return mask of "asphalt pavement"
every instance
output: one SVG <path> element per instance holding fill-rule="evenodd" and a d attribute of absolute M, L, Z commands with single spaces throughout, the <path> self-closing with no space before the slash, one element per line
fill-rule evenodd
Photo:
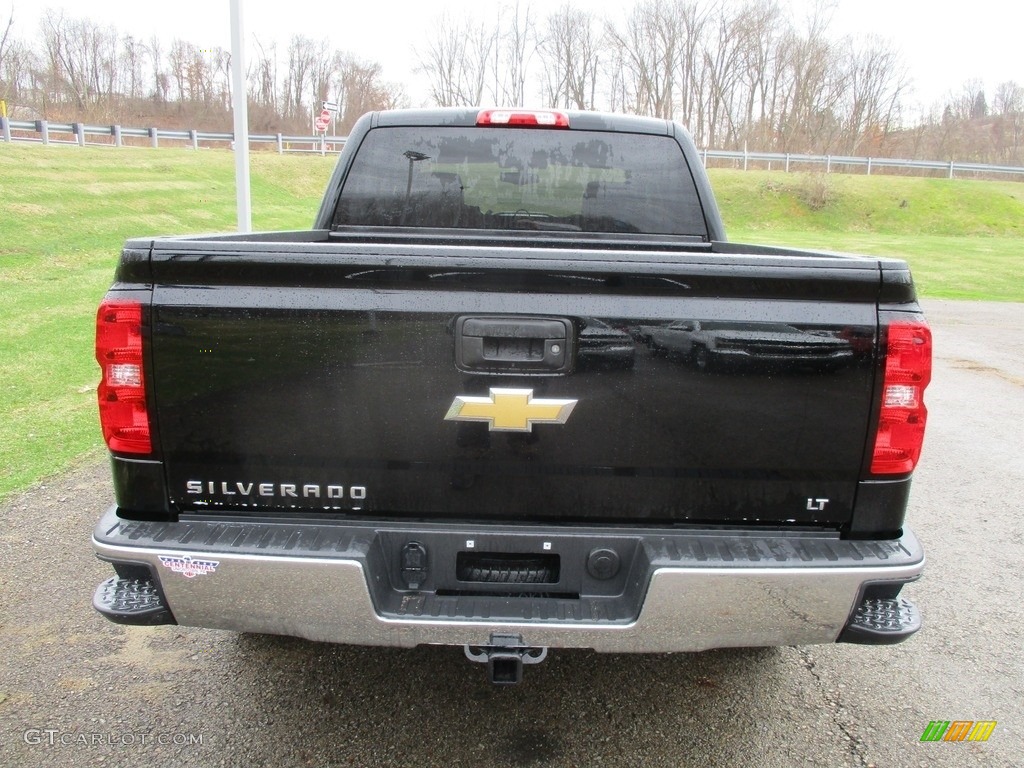
<path fill-rule="evenodd" d="M 91 554 L 90 533 L 111 494 L 106 462 L 90 463 L 8 500 L 0 508 L 0 766 L 385 766 L 811 766 L 1024 766 L 1024 671 L 1020 629 L 1024 624 L 1024 526 L 1021 509 L 1024 463 L 1019 434 L 1024 423 L 1024 305 L 925 301 L 936 343 L 935 376 L 926 398 L 930 412 L 924 455 L 914 483 L 908 522 L 925 545 L 928 560 L 924 578 L 904 591 L 922 610 L 925 628 L 908 642 L 894 647 L 821 646 L 642 656 L 554 650 L 543 664 L 528 668 L 523 685 L 502 689 L 487 684 L 482 666 L 468 663 L 459 648 L 420 648 L 412 651 L 335 646 L 298 640 L 177 627 L 127 628 L 107 623 L 90 608 L 93 589 L 110 571 Z M 933 721 L 996 721 L 987 742 L 920 742 L 923 731 Z"/>

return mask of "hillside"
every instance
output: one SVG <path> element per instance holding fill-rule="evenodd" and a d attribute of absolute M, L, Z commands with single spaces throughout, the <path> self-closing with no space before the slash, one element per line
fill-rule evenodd
<path fill-rule="evenodd" d="M 1020 244 L 1024 231 L 1024 187 L 1022 183 L 887 176 L 793 174 L 715 170 L 710 173 L 730 240 L 862 253 L 906 259 L 912 267 L 920 293 L 923 297 L 1024 301 L 1024 283 L 1019 276 L 1024 260 Z"/>

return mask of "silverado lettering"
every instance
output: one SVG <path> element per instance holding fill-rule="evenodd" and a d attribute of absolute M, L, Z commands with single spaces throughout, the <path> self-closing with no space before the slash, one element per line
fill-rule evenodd
<path fill-rule="evenodd" d="M 186 493 L 192 495 L 216 495 L 231 496 L 235 495 L 250 496 L 254 494 L 263 497 L 291 497 L 341 499 L 346 498 L 346 486 L 313 484 L 234 482 L 190 480 L 186 482 Z M 367 492 L 365 487 L 352 486 L 348 488 L 348 497 L 354 500 L 365 500 Z"/>
<path fill-rule="evenodd" d="M 112 621 L 290 634 L 318 641 L 411 647 L 421 644 L 459 645 L 499 683 L 519 682 L 523 665 L 540 662 L 550 648 L 578 647 L 607 652 L 671 652 L 735 646 L 900 642 L 920 628 L 918 609 L 900 593 L 923 572 L 924 551 L 904 520 L 926 421 L 924 394 L 931 375 L 931 338 L 904 261 L 728 242 L 698 151 L 682 126 L 669 121 L 606 113 L 460 109 L 387 111 L 366 115 L 351 129 L 311 231 L 130 239 L 97 316 L 100 419 L 113 466 L 114 503 L 97 524 L 92 544 L 115 573 L 98 588 L 93 605 Z"/>

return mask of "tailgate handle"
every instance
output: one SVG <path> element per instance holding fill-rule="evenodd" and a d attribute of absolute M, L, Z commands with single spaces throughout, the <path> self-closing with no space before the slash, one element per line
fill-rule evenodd
<path fill-rule="evenodd" d="M 562 318 L 468 316 L 457 318 L 455 325 L 455 347 L 456 365 L 460 370 L 477 373 L 563 373 L 569 370 L 572 360 L 573 325 L 570 320 Z"/>

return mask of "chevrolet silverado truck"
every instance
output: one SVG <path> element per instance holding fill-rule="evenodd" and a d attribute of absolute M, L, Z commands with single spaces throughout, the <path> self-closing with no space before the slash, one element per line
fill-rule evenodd
<path fill-rule="evenodd" d="M 904 522 L 911 482 L 923 440 L 932 343 L 906 263 L 899 260 L 729 243 L 699 155 L 683 126 L 666 120 L 583 112 L 445 109 L 372 112 L 356 124 L 337 163 L 312 230 L 128 240 L 97 316 L 100 421 L 111 456 L 114 502 L 96 525 L 92 546 L 115 573 L 96 590 L 93 606 L 110 620 L 128 624 L 173 624 L 378 646 L 458 645 L 498 683 L 514 683 L 552 648 L 585 648 L 603 652 L 689 652 L 721 647 L 900 642 L 920 628 L 919 612 L 900 590 L 923 573 L 923 548 Z M 679 365 L 636 341 L 641 331 L 684 323 L 693 328 L 725 325 L 751 344 L 792 328 L 772 350 L 772 368 Z M 805 366 L 820 347 L 844 358 L 841 366 Z"/>

